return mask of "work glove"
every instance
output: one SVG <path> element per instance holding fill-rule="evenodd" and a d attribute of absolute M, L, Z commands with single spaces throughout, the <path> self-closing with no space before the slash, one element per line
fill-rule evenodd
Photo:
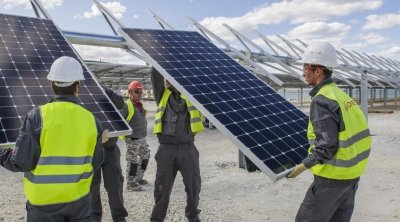
<path fill-rule="evenodd" d="M 291 171 L 288 175 L 287 173 L 286 178 L 294 178 L 301 174 L 303 172 L 307 169 L 303 163 L 296 165 L 293 171 Z"/>
<path fill-rule="evenodd" d="M 103 144 L 107 142 L 109 139 L 109 130 L 107 129 L 103 131 L 102 135 L 102 139 L 101 139 Z"/>

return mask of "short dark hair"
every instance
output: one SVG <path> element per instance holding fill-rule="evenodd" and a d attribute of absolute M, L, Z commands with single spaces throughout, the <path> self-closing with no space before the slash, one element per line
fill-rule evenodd
<path fill-rule="evenodd" d="M 330 78 L 331 78 L 333 71 L 333 70 L 321 65 L 312 65 L 312 66 L 314 69 L 319 68 L 320 68 L 324 71 L 323 72 L 325 79 Z"/>
<path fill-rule="evenodd" d="M 54 80 L 52 83 L 52 87 L 55 94 L 58 95 L 73 95 L 75 91 L 76 86 L 79 84 L 79 81 L 74 82 L 71 86 L 63 87 L 56 86 Z"/>
<path fill-rule="evenodd" d="M 324 73 L 325 79 L 330 78 L 331 78 L 333 71 L 333 69 L 331 69 L 324 67 Z"/>

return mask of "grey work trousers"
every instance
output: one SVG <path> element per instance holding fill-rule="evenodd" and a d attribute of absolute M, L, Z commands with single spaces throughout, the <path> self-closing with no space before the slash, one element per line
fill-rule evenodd
<path fill-rule="evenodd" d="M 100 194 L 101 174 L 103 174 L 104 186 L 108 194 L 109 204 L 113 221 L 124 221 L 128 214 L 128 213 L 124 206 L 123 193 L 123 186 L 124 178 L 122 172 L 120 161 L 120 151 L 116 143 L 114 147 L 107 147 L 104 151 L 104 160 L 100 168 L 96 170 L 93 176 L 91 189 L 92 197 L 92 221 L 101 221 L 102 215 L 102 206 Z"/>
<path fill-rule="evenodd" d="M 89 194 L 76 201 L 64 204 L 58 204 L 43 206 L 37 206 L 31 205 L 28 201 L 26 205 L 27 213 L 27 222 L 91 222 L 91 195 Z"/>
<path fill-rule="evenodd" d="M 314 181 L 309 188 L 301 205 L 296 217 L 296 222 L 349 222 L 351 218 L 353 212 L 355 200 L 355 195 L 358 187 L 358 183 L 352 185 L 344 186 L 321 184 L 316 184 Z"/>
<path fill-rule="evenodd" d="M 154 205 L 151 216 L 151 221 L 164 221 L 168 207 L 170 195 L 177 172 L 180 171 L 182 176 L 184 185 L 185 187 L 187 204 L 185 210 L 185 216 L 191 221 L 198 221 L 198 215 L 200 211 L 198 209 L 199 199 L 199 195 L 201 188 L 201 181 L 199 163 L 199 155 L 198 151 L 193 143 L 189 143 L 185 144 L 160 144 L 155 157 L 157 163 L 157 167 L 154 192 L 155 205 Z"/>

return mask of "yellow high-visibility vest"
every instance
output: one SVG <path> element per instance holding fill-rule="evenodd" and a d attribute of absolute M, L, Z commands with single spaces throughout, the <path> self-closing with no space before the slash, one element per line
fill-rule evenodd
<path fill-rule="evenodd" d="M 188 99 L 181 94 L 181 98 L 186 101 L 185 102 L 187 106 L 189 113 L 190 117 L 190 121 L 191 131 L 196 134 L 199 133 L 204 130 L 202 115 L 193 105 Z M 158 106 L 157 112 L 155 118 L 155 123 L 153 131 L 154 135 L 162 132 L 162 117 L 166 108 L 168 100 L 171 94 L 171 90 L 166 89 L 165 90 Z"/>
<path fill-rule="evenodd" d="M 128 110 L 128 114 L 126 118 L 126 120 L 128 123 L 128 125 L 133 116 L 135 112 L 134 106 L 131 100 L 129 99 L 125 101 L 126 106 L 127 104 Z M 120 141 L 121 140 L 125 140 L 125 136 L 119 136 Z"/>
<path fill-rule="evenodd" d="M 98 134 L 95 119 L 92 113 L 77 104 L 70 102 L 52 102 L 44 105 L 40 107 L 42 122 L 42 126 L 40 138 L 41 153 L 36 168 L 30 172 L 25 173 L 23 181 L 25 194 L 29 202 L 33 205 L 48 205 L 73 202 L 81 198 L 89 193 L 93 174 L 93 170 L 92 161 Z"/>
<path fill-rule="evenodd" d="M 327 178 L 340 180 L 349 179 L 354 179 L 360 177 L 363 173 L 367 165 L 371 147 L 371 138 L 367 121 L 362 111 L 356 102 L 334 84 L 332 83 L 322 87 L 316 95 L 322 95 L 327 98 L 335 101 L 339 104 L 345 128 L 344 132 L 339 132 L 338 150 L 333 159 L 328 161 L 324 164 L 318 164 L 313 166 L 310 170 L 316 175 Z M 314 131 L 311 121 L 309 121 L 307 134 L 310 144 L 309 153 L 315 146 L 314 142 L 316 137 Z"/>

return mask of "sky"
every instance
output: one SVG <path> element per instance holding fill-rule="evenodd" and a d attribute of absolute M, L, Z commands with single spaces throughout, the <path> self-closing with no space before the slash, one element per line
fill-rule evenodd
<path fill-rule="evenodd" d="M 328 41 L 336 47 L 388 57 L 394 59 L 400 60 L 400 1 L 396 0 L 295 0 L 288 1 L 242 0 L 127 0 L 111 1 L 101 0 L 102 4 L 127 27 L 157 29 L 161 28 L 154 18 L 148 13 L 147 9 L 152 10 L 177 30 L 195 30 L 193 24 L 186 18 L 190 16 L 223 39 L 240 49 L 240 45 L 232 34 L 221 24 L 226 23 L 264 48 L 268 48 L 265 44 L 257 35 L 257 31 L 275 41 L 279 39 L 275 35 L 281 35 L 290 40 L 299 39 L 307 43 L 318 41 Z M 43 4 L 58 27 L 62 30 L 113 35 L 107 23 L 90 0 L 42 0 Z M 105 61 L 130 63 L 135 62 L 130 55 L 120 50 L 86 46 L 75 46 L 84 59 L 101 59 Z M 28 0 L 0 0 L 0 13 L 12 14 L 28 16 L 35 16 Z"/>

